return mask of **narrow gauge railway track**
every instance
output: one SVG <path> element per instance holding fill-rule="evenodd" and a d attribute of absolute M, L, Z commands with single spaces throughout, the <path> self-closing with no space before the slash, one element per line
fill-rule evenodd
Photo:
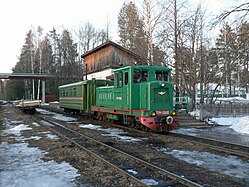
<path fill-rule="evenodd" d="M 122 174 L 127 177 L 137 186 L 149 186 L 141 182 L 141 180 L 147 177 L 152 178 L 159 182 L 159 186 L 166 186 L 170 185 L 177 186 L 184 186 L 195 187 L 200 185 L 187 179 L 172 173 L 166 170 L 140 159 L 133 156 L 120 150 L 103 143 L 85 135 L 81 134 L 58 123 L 50 120 L 43 116 L 37 115 L 36 114 L 36 118 L 32 118 L 36 121 L 40 123 L 40 120 L 46 121 L 53 125 L 47 127 L 52 131 L 62 137 L 70 141 L 82 149 L 89 153 L 97 159 L 99 159 Z M 139 171 L 140 175 L 134 176 L 124 170 L 128 169 L 132 169 Z"/>
<path fill-rule="evenodd" d="M 247 146 L 236 144 L 231 143 L 214 139 L 200 137 L 177 133 L 171 132 L 167 135 L 173 137 L 180 139 L 180 137 L 184 141 L 192 142 L 200 144 L 208 147 L 214 150 L 220 151 L 234 155 L 242 157 L 249 158 L 249 147 Z"/>
<path fill-rule="evenodd" d="M 155 137 L 155 138 L 159 136 L 163 137 L 168 136 L 175 138 L 176 138 L 181 141 L 187 142 L 197 143 L 197 144 L 209 147 L 209 148 L 217 151 L 222 152 L 228 153 L 233 155 L 242 157 L 247 158 L 249 158 L 249 147 L 244 145 L 236 144 L 231 143 L 214 139 L 212 139 L 200 137 L 188 135 L 178 133 L 170 132 L 165 135 L 149 132 L 144 131 L 123 126 L 124 125 L 116 125 L 118 124 L 112 125 L 111 123 L 111 126 L 117 127 L 123 129 L 127 131 L 134 132 L 141 134 L 141 133 L 144 134 L 148 135 L 148 132 L 150 136 Z"/>
<path fill-rule="evenodd" d="M 242 157 L 249 158 L 249 147 L 247 146 L 240 145 L 218 140 L 200 137 L 182 134 L 179 133 L 169 132 L 166 136 L 170 136 L 186 142 L 186 141 L 196 143 L 205 146 L 209 147 L 209 148 L 217 151 L 222 152 L 228 153 L 233 155 Z M 166 135 L 163 135 L 155 133 L 143 131 L 121 125 L 116 124 L 114 125 L 107 122 L 102 121 L 102 123 L 112 125 L 110 126 L 117 127 L 123 129 L 127 131 L 145 134 L 151 134 L 149 135 L 155 137 L 160 136 L 164 136 Z M 63 112 L 54 110 L 54 112 L 65 114 Z M 95 120 L 93 118 L 92 120 L 95 121 Z M 96 122 L 100 122 L 98 121 L 96 121 Z"/>

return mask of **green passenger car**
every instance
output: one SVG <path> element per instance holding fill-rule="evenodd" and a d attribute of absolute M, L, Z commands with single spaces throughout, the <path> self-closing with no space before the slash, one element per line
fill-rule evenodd
<path fill-rule="evenodd" d="M 96 105 L 92 106 L 92 112 L 94 112 L 100 120 L 107 119 L 121 121 L 121 122 L 130 126 L 153 130 L 154 131 L 168 131 L 178 126 L 177 121 L 177 116 L 173 108 L 173 85 L 171 81 L 171 69 L 159 66 L 129 66 L 118 69 L 114 71 L 114 86 L 102 87 L 98 87 L 96 90 Z"/>
<path fill-rule="evenodd" d="M 80 113 L 78 112 L 90 113 L 91 111 L 91 106 L 96 104 L 96 95 L 95 97 L 96 92 L 96 88 L 100 86 L 104 86 L 113 85 L 113 81 L 107 80 L 97 80 L 93 79 L 91 80 L 87 80 L 75 83 L 59 86 L 59 103 L 60 107 L 64 109 L 64 111 L 68 113 L 71 112 Z"/>

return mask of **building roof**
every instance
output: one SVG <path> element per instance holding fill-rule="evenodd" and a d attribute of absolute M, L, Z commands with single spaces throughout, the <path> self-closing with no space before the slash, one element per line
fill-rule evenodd
<path fill-rule="evenodd" d="M 86 53 L 81 55 L 81 58 L 84 58 L 89 55 L 110 45 L 114 46 L 120 49 L 121 50 L 126 52 L 133 56 L 137 57 L 138 58 L 142 59 L 142 57 L 127 49 L 121 46 L 116 43 L 109 40 L 108 41 L 91 50 L 87 52 Z"/>

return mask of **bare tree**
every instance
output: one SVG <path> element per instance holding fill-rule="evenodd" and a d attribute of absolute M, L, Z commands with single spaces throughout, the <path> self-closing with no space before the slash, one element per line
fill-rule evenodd
<path fill-rule="evenodd" d="M 233 8 L 230 9 L 232 10 L 227 10 L 222 13 L 218 16 L 219 20 L 224 20 L 229 16 L 232 14 L 238 13 L 240 14 L 238 19 L 236 20 L 240 20 L 242 22 L 246 21 L 247 19 L 248 21 L 249 13 L 249 2 L 247 2 Z"/>
<path fill-rule="evenodd" d="M 87 22 L 80 26 L 79 26 L 78 30 L 74 31 L 76 36 L 76 38 L 78 45 L 78 50 L 82 53 L 84 53 L 92 49 L 98 45 L 108 40 L 106 39 L 109 38 L 109 33 L 108 34 L 103 30 L 100 31 L 96 28 L 89 22 Z M 107 32 L 109 32 L 109 24 L 107 26 Z"/>

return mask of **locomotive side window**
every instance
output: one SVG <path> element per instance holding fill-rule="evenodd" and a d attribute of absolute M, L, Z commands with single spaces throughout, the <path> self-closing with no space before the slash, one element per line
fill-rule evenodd
<path fill-rule="evenodd" d="M 142 70 L 141 75 L 141 82 L 147 82 L 148 80 L 148 71 L 146 70 Z"/>
<path fill-rule="evenodd" d="M 146 70 L 140 70 L 142 71 L 138 70 L 135 69 L 133 73 L 133 79 L 134 83 L 145 82 L 149 81 L 148 80 L 148 71 Z"/>
<path fill-rule="evenodd" d="M 124 82 L 125 80 L 124 84 L 127 85 L 128 83 L 128 72 L 125 72 L 125 76 L 124 80 L 125 78 Z"/>
<path fill-rule="evenodd" d="M 123 86 L 122 82 L 123 84 L 123 73 L 121 72 L 120 71 L 119 76 L 118 87 L 122 87 Z"/>
<path fill-rule="evenodd" d="M 133 71 L 133 81 L 134 83 L 138 83 L 140 78 L 140 70 L 136 69 Z"/>
<path fill-rule="evenodd" d="M 164 81 L 168 81 L 168 72 L 156 71 L 155 74 L 155 79 L 157 80 Z"/>
<path fill-rule="evenodd" d="M 115 75 L 114 82 L 115 80 L 114 85 L 116 87 L 122 87 L 123 85 L 123 73 L 121 72 L 117 72 L 119 73 L 115 73 L 114 77 Z"/>

